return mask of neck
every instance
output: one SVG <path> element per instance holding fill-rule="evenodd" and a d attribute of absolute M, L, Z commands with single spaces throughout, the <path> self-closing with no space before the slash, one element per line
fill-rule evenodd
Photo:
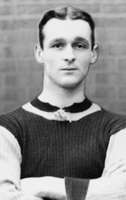
<path fill-rule="evenodd" d="M 76 88 L 64 88 L 60 87 L 56 88 L 50 87 L 45 87 L 45 84 L 43 90 L 40 95 L 39 98 L 41 101 L 50 103 L 51 104 L 62 108 L 63 107 L 69 106 L 73 104 L 73 103 L 82 102 L 84 100 L 85 96 L 84 84 L 82 85 L 80 85 Z"/>

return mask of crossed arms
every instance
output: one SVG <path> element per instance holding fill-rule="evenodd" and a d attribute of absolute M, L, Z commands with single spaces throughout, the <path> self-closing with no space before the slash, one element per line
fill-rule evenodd
<path fill-rule="evenodd" d="M 81 179 L 66 177 L 64 178 L 52 177 L 28 178 L 20 180 L 20 172 L 21 158 L 20 149 L 18 143 L 14 137 L 6 128 L 0 127 L 0 198 L 3 200 L 37 200 L 44 199 L 45 197 L 53 199 L 66 200 L 64 199 L 73 200 L 79 200 L 83 199 L 88 200 L 122 200 L 126 199 L 126 128 L 120 131 L 111 137 L 108 148 L 105 162 L 105 166 L 101 177 L 97 179 Z"/>

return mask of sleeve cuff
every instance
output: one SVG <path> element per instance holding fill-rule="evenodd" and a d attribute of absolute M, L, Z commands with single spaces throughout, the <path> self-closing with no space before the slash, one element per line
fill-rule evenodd
<path fill-rule="evenodd" d="M 87 191 L 89 183 L 89 179 L 83 179 L 75 178 L 65 177 L 65 186 L 66 188 L 67 200 L 84 200 L 86 196 Z"/>

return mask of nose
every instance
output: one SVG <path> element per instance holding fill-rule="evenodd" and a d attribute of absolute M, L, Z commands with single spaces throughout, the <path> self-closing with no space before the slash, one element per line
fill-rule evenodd
<path fill-rule="evenodd" d="M 67 46 L 65 50 L 64 58 L 64 62 L 65 61 L 69 64 L 73 63 L 75 60 L 75 56 L 73 52 L 73 50 L 71 46 Z"/>

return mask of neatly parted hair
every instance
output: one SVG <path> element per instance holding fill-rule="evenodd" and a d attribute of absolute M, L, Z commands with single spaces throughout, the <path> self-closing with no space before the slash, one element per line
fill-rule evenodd
<path fill-rule="evenodd" d="M 64 20 L 68 18 L 72 20 L 82 19 L 83 20 L 87 22 L 88 22 L 89 25 L 91 29 L 91 42 L 92 48 L 93 48 L 95 41 L 95 23 L 92 17 L 91 16 L 91 15 L 84 11 L 78 8 L 77 8 L 70 6 L 65 6 L 67 7 L 62 7 L 50 10 L 45 13 L 40 21 L 39 26 L 39 40 L 40 46 L 43 50 L 43 43 L 44 37 L 43 28 L 44 26 L 50 19 L 55 18 L 59 19 Z"/>

